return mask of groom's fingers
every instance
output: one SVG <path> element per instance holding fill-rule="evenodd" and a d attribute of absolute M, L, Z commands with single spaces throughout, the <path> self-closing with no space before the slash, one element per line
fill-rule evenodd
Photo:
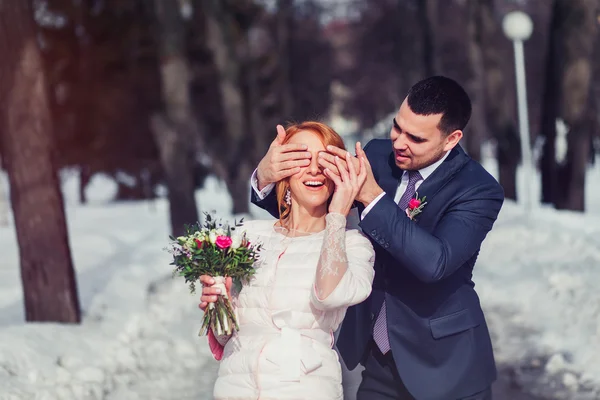
<path fill-rule="evenodd" d="M 366 171 L 367 173 L 371 171 L 371 167 L 365 152 L 364 151 L 360 142 L 358 142 L 356 146 L 357 154 L 358 157 L 362 157 L 363 159 L 364 164 L 366 168 Z"/>
<path fill-rule="evenodd" d="M 351 181 L 353 185 L 357 185 L 357 175 L 355 167 L 354 169 L 354 164 L 350 158 L 350 154 L 346 154 L 346 161 L 347 159 L 346 165 L 347 165 L 350 178 L 350 182 Z"/>
<path fill-rule="evenodd" d="M 276 130 L 277 128 L 277 136 L 275 140 L 276 144 L 282 144 L 285 138 L 286 134 L 284 127 L 281 125 L 277 125 Z"/>
<path fill-rule="evenodd" d="M 356 145 L 356 155 L 360 157 L 361 156 L 365 157 L 366 160 L 366 154 L 365 154 L 361 144 L 361 142 L 357 142 Z"/>
<path fill-rule="evenodd" d="M 311 152 L 306 151 L 306 147 L 299 147 L 305 145 L 291 144 L 287 144 L 279 147 L 273 155 L 272 160 L 273 163 L 279 163 L 291 161 L 303 161 L 309 163 L 312 156 Z M 301 166 L 305 166 L 309 164 L 305 164 Z"/>
<path fill-rule="evenodd" d="M 276 152 L 273 156 L 272 162 L 279 162 L 295 160 L 311 160 L 311 153 L 309 152 L 298 150 L 289 150 L 287 151 L 280 151 Z"/>
<path fill-rule="evenodd" d="M 309 165 L 310 165 L 310 160 L 304 159 L 300 160 L 297 160 L 280 162 L 278 166 L 279 170 L 283 170 L 281 171 L 292 169 L 299 167 L 305 167 Z"/>
<path fill-rule="evenodd" d="M 365 158 L 361 156 L 359 158 L 360 164 L 360 168 L 361 168 L 358 178 L 359 185 L 361 185 L 366 181 L 367 175 L 367 168 L 365 162 Z"/>
<path fill-rule="evenodd" d="M 295 168 L 284 169 L 279 171 L 278 176 L 278 180 L 284 179 L 300 172 L 302 168 L 298 167 L 293 167 Z"/>
<path fill-rule="evenodd" d="M 278 148 L 279 152 L 284 153 L 297 152 L 300 154 L 306 155 L 306 156 L 310 157 L 311 153 L 307 152 L 306 153 L 307 147 L 305 144 L 292 143 L 289 143 L 281 145 Z"/>

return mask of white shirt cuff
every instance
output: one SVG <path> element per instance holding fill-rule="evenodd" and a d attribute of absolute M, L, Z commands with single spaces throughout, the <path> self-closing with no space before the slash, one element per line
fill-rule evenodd
<path fill-rule="evenodd" d="M 387 193 L 383 192 L 380 195 L 375 198 L 372 202 L 367 205 L 361 214 L 361 220 L 363 220 L 371 209 L 375 206 L 378 201 Z"/>
<path fill-rule="evenodd" d="M 273 189 L 275 185 L 274 183 L 271 183 L 266 186 L 261 190 L 258 190 L 258 188 L 257 169 L 255 169 L 251 177 L 251 184 L 252 188 L 259 198 L 261 200 L 263 200 Z"/>

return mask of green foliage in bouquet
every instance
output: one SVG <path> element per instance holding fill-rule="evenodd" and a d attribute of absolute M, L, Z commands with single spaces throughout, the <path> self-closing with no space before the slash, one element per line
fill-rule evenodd
<path fill-rule="evenodd" d="M 236 291 L 241 290 L 241 286 L 249 281 L 255 272 L 254 263 L 257 259 L 261 244 L 251 244 L 242 230 L 243 218 L 231 226 L 216 219 L 208 213 L 204 213 L 205 217 L 204 224 L 197 223 L 185 226 L 185 235 L 176 238 L 171 236 L 171 248 L 167 250 L 172 254 L 174 267 L 173 275 L 183 276 L 189 286 L 191 293 L 195 293 L 197 283 L 201 275 L 208 275 L 219 281 L 226 277 L 232 277 Z M 233 328 L 238 329 L 237 323 L 231 302 L 227 294 L 223 294 L 217 297 L 217 302 L 210 305 L 205 315 L 201 334 L 206 334 L 209 327 L 213 328 L 216 334 L 231 334 Z"/>
<path fill-rule="evenodd" d="M 261 247 L 259 243 L 253 247 L 241 230 L 243 223 L 243 218 L 238 222 L 234 221 L 234 225 L 230 226 L 214 219 L 209 213 L 205 213 L 205 222 L 201 226 L 199 222 L 185 227 L 185 235 L 177 238 L 171 237 L 173 247 L 171 252 L 173 255 L 174 275 L 182 276 L 189 285 L 191 293 L 195 293 L 195 285 L 201 275 L 232 277 L 234 281 L 245 284 L 254 273 L 253 263 L 257 258 L 257 254 Z"/>

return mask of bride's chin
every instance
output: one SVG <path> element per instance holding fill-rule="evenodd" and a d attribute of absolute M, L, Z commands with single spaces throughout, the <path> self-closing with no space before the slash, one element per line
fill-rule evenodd
<path fill-rule="evenodd" d="M 311 201 L 310 199 L 306 199 L 308 200 L 304 202 L 298 202 L 298 206 L 311 214 L 313 214 L 317 213 L 323 209 L 327 209 L 327 200 L 321 201 L 322 200 L 316 201 Z"/>

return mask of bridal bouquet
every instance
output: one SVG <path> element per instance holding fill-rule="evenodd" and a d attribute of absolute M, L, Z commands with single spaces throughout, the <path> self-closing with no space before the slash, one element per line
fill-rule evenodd
<path fill-rule="evenodd" d="M 229 335 L 240 329 L 230 299 L 225 287 L 225 277 L 231 277 L 237 290 L 241 289 L 242 284 L 247 283 L 255 271 L 253 264 L 257 259 L 261 244 L 252 244 L 247 240 L 245 232 L 241 230 L 243 219 L 231 226 L 217 221 L 209 214 L 205 212 L 205 221 L 203 225 L 199 223 L 185 227 L 186 234 L 176 238 L 169 236 L 172 241 L 171 246 L 168 250 L 173 256 L 173 262 L 169 265 L 176 265 L 172 275 L 182 276 L 189 285 L 191 293 L 195 293 L 195 286 L 200 276 L 208 275 L 214 278 L 216 287 L 222 290 L 215 303 L 210 303 L 204 315 L 203 322 L 199 335 L 207 335 L 210 328 L 217 335 Z"/>

